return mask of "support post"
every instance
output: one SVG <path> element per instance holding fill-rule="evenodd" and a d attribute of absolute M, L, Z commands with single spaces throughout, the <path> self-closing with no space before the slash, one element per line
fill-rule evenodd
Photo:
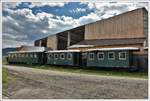
<path fill-rule="evenodd" d="M 70 31 L 68 31 L 68 35 L 67 39 L 68 37 L 67 42 L 67 47 L 71 46 L 70 45 L 70 37 L 71 39 L 70 35 Z"/>

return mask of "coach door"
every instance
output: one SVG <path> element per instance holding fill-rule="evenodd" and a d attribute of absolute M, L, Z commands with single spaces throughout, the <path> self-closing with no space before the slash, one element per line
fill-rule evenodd
<path fill-rule="evenodd" d="M 82 66 L 86 66 L 87 64 L 87 53 L 85 52 L 83 52 L 81 56 L 81 58 Z"/>

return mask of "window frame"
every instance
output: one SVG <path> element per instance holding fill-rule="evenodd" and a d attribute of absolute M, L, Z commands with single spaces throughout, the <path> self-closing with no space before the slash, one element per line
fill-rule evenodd
<path fill-rule="evenodd" d="M 11 54 L 8 54 L 9 59 L 11 56 Z"/>
<path fill-rule="evenodd" d="M 24 58 L 24 53 L 22 53 L 22 57 Z"/>
<path fill-rule="evenodd" d="M 63 53 L 60 54 L 60 59 L 64 60 L 65 58 L 65 54 Z M 62 54 L 64 57 L 62 59 Z"/>
<path fill-rule="evenodd" d="M 72 53 L 67 53 L 67 57 L 68 60 L 72 60 Z M 68 56 L 71 55 L 70 59 Z"/>
<path fill-rule="evenodd" d="M 119 60 L 126 60 L 127 58 L 127 52 L 119 52 Z M 120 58 L 120 54 L 123 53 L 125 53 L 125 58 Z"/>
<path fill-rule="evenodd" d="M 16 58 L 16 53 L 14 53 L 14 58 Z"/>
<path fill-rule="evenodd" d="M 33 58 L 33 53 L 30 53 L 30 56 L 28 57 Z"/>
<path fill-rule="evenodd" d="M 37 53 L 34 53 L 34 58 L 37 58 Z"/>
<path fill-rule="evenodd" d="M 54 59 L 57 60 L 58 60 L 59 55 L 55 53 L 54 55 Z M 57 55 L 57 59 L 56 57 Z"/>
<path fill-rule="evenodd" d="M 28 58 L 29 56 L 29 54 L 27 53 L 25 53 L 25 57 Z"/>
<path fill-rule="evenodd" d="M 115 52 L 108 52 L 108 60 L 115 60 Z M 110 54 L 113 53 L 113 58 L 110 58 L 109 55 Z"/>
<path fill-rule="evenodd" d="M 49 60 L 52 59 L 52 53 L 50 53 L 49 52 L 48 57 Z"/>
<path fill-rule="evenodd" d="M 88 54 L 88 59 L 91 60 L 95 60 L 94 57 L 95 57 L 93 52 Z M 90 55 L 93 55 L 93 58 L 90 57 Z"/>
<path fill-rule="evenodd" d="M 19 59 L 21 55 L 19 52 L 18 55 Z"/>
<path fill-rule="evenodd" d="M 14 56 L 14 54 L 11 54 L 11 58 L 15 57 Z"/>
<path fill-rule="evenodd" d="M 97 59 L 100 60 L 104 60 L 104 52 L 98 52 L 97 55 Z M 103 58 L 99 58 L 99 54 L 103 54 Z"/>

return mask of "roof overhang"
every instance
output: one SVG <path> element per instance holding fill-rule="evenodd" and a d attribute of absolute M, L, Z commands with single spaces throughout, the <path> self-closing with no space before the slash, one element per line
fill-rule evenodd
<path fill-rule="evenodd" d="M 94 45 L 73 45 L 68 47 L 69 49 L 74 48 L 85 48 L 90 47 L 94 47 Z"/>
<path fill-rule="evenodd" d="M 52 51 L 48 51 L 45 53 L 56 53 L 69 52 L 80 52 L 80 50 L 54 50 Z"/>
<path fill-rule="evenodd" d="M 103 51 L 116 50 L 139 50 L 139 48 L 135 47 L 117 47 L 113 48 L 97 48 L 85 50 L 88 51 Z"/>

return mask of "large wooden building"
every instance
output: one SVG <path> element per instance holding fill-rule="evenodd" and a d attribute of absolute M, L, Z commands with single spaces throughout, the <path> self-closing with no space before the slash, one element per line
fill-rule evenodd
<path fill-rule="evenodd" d="M 48 36 L 48 37 L 37 40 L 36 40 L 34 44 L 36 45 L 34 46 L 40 46 L 47 47 L 53 50 L 63 50 L 68 49 L 66 48 L 72 45 L 77 44 L 79 42 L 84 40 L 84 37 L 85 33 L 84 35 L 85 30 L 85 26 L 84 25 L 79 27 L 78 27 L 68 30 L 52 35 Z"/>
<path fill-rule="evenodd" d="M 136 51 L 133 52 L 134 56 L 138 59 L 140 67 L 142 67 L 147 68 L 148 52 L 148 11 L 144 8 L 141 8 L 126 12 L 116 16 L 105 19 L 104 19 L 91 23 L 81 26 L 71 29 L 58 33 L 49 36 L 45 38 L 41 39 L 35 41 L 35 46 L 43 46 L 51 49 L 52 50 L 67 50 L 65 49 L 72 50 L 79 50 L 83 52 L 88 50 L 91 49 L 110 48 L 115 48 L 134 47 L 139 49 L 140 50 Z"/>
<path fill-rule="evenodd" d="M 49 36 L 45 38 L 41 39 L 35 41 L 35 46 L 42 46 L 50 48 L 53 50 L 57 50 L 74 49 L 79 49 L 83 50 L 88 48 L 107 47 L 114 47 L 127 46 L 136 46 L 140 48 L 141 50 L 148 46 L 147 37 L 148 39 L 148 13 L 146 9 L 144 8 L 140 8 L 135 10 L 127 12 L 107 19 L 105 19 L 88 24 L 81 26 L 52 35 Z"/>
<path fill-rule="evenodd" d="M 61 65 L 77 66 L 88 67 L 95 67 L 124 68 L 128 68 L 132 69 L 132 68 L 140 70 L 148 70 L 148 11 L 144 8 L 140 8 L 135 10 L 131 11 L 112 17 L 84 25 L 55 34 L 49 36 L 35 41 L 34 46 L 22 46 L 18 48 L 16 52 L 10 52 L 8 55 L 8 63 L 15 63 L 38 64 Z"/>

